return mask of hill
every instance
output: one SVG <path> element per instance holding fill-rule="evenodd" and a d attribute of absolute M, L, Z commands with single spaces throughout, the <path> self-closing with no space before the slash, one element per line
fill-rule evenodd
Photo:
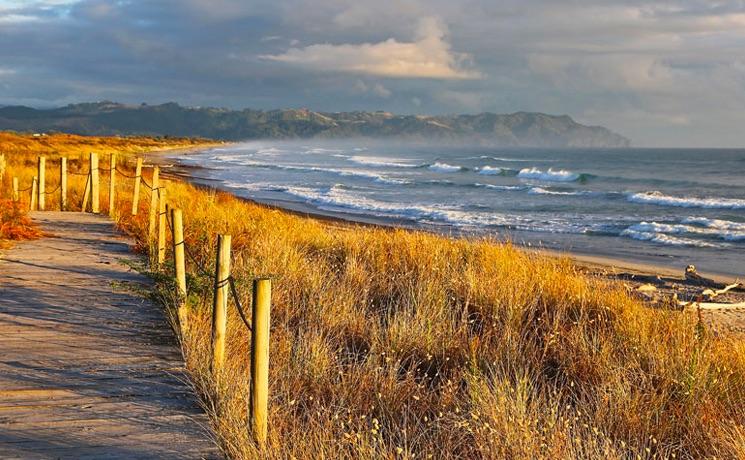
<path fill-rule="evenodd" d="M 111 102 L 74 104 L 52 109 L 37 109 L 20 106 L 0 107 L 0 130 L 44 132 L 57 131 L 85 135 L 143 135 L 189 137 L 197 136 L 230 141 L 266 138 L 336 138 L 357 137 L 380 138 L 401 138 L 412 141 L 434 141 L 448 143 L 471 143 L 513 146 L 550 147 L 628 147 L 631 141 L 603 127 L 581 125 L 566 115 L 557 116 L 539 113 L 519 112 L 511 114 L 484 113 L 472 115 L 451 115 L 437 116 L 415 115 L 397 115 L 387 112 L 367 112 L 363 111 L 324 113 L 306 109 L 256 110 L 251 109 L 235 110 L 216 108 L 184 107 L 174 103 L 155 105 L 129 105 Z"/>

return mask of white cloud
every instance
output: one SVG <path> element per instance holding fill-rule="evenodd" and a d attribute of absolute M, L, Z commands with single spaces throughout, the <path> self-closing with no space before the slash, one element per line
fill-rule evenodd
<path fill-rule="evenodd" d="M 482 74 L 470 68 L 470 55 L 454 52 L 446 40 L 446 28 L 435 18 L 420 19 L 416 41 L 410 42 L 401 42 L 393 38 L 377 43 L 347 44 L 316 44 L 300 48 L 291 48 L 284 53 L 276 55 L 262 55 L 261 58 L 293 65 L 316 71 L 339 72 L 395 78 L 424 78 L 450 80 L 480 79 Z"/>

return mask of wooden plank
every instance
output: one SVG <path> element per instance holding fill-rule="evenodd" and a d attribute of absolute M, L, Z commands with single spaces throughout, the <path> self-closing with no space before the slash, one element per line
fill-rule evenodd
<path fill-rule="evenodd" d="M 176 342 L 160 309 L 139 295 L 138 287 L 148 286 L 149 280 L 130 268 L 130 263 L 143 263 L 129 252 L 130 242 L 115 232 L 111 223 L 101 215 L 54 211 L 30 214 L 53 237 L 21 243 L 0 256 L 0 376 L 0 458 L 222 458 L 208 427 L 208 420 L 193 395 Z"/>

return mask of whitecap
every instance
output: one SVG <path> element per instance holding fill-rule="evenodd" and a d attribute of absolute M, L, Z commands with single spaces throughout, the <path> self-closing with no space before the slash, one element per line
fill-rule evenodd
<path fill-rule="evenodd" d="M 428 167 L 429 169 L 434 171 L 441 172 L 455 172 L 463 170 L 463 167 L 454 165 L 447 164 L 447 163 L 436 162 Z"/>
<path fill-rule="evenodd" d="M 597 193 L 597 192 L 588 191 L 584 190 L 576 191 L 562 191 L 550 190 L 540 187 L 531 187 L 528 192 L 529 194 L 546 195 L 573 196 L 584 196 L 593 195 Z"/>
<path fill-rule="evenodd" d="M 658 233 L 651 231 L 640 231 L 629 228 L 621 232 L 621 236 L 626 236 L 637 240 L 654 242 L 656 243 L 673 246 L 687 246 L 712 248 L 722 246 L 716 244 L 704 241 L 686 238 L 672 236 L 662 233 Z"/>
<path fill-rule="evenodd" d="M 565 170 L 554 170 L 551 168 L 544 172 L 537 168 L 533 167 L 531 168 L 524 168 L 520 170 L 517 176 L 524 179 L 533 179 L 547 181 L 569 182 L 578 180 L 581 175 Z"/>
<path fill-rule="evenodd" d="M 512 191 L 523 190 L 527 187 L 523 186 L 502 185 L 498 185 L 479 183 L 474 183 L 474 187 L 481 187 L 495 190 L 508 191 Z"/>
<path fill-rule="evenodd" d="M 347 158 L 350 161 L 360 164 L 371 166 L 401 168 L 416 168 L 420 166 L 416 164 L 404 163 L 411 160 L 380 157 L 358 156 L 352 156 Z"/>
<path fill-rule="evenodd" d="M 745 223 L 735 222 L 717 219 L 712 219 L 704 217 L 698 217 L 694 216 L 692 217 L 688 217 L 682 220 L 682 223 L 700 225 L 709 228 L 725 230 L 733 230 L 745 232 Z"/>
<path fill-rule="evenodd" d="M 485 175 L 499 175 L 503 172 L 503 168 L 497 167 L 487 166 L 489 165 L 481 167 L 478 171 L 478 174 Z"/>
<path fill-rule="evenodd" d="M 662 206 L 685 207 L 714 208 L 715 209 L 745 209 L 745 200 L 741 199 L 718 198 L 680 197 L 665 195 L 658 191 L 649 192 L 631 193 L 627 194 L 627 200 L 631 202 L 643 204 L 652 204 Z"/>

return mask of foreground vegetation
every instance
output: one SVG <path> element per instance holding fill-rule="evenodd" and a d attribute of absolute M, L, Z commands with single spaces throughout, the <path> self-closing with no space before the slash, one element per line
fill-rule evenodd
<path fill-rule="evenodd" d="M 685 313 L 647 309 L 618 286 L 582 275 L 568 260 L 530 254 L 503 243 L 451 239 L 423 233 L 343 225 L 303 218 L 174 181 L 167 183 L 169 204 L 185 210 L 186 244 L 194 259 L 189 261 L 189 323 L 181 339 L 187 365 L 211 415 L 222 447 L 233 458 L 266 458 L 255 450 L 245 429 L 249 336 L 234 307 L 229 310 L 227 366 L 219 376 L 209 373 L 212 279 L 207 271 L 212 270 L 217 233 L 233 235 L 234 269 L 244 306 L 250 303 L 250 278 L 268 274 L 274 275 L 270 380 L 269 458 L 577 458 L 581 459 L 672 458 L 745 458 L 745 344 L 732 338 L 714 336 Z M 117 224 L 138 239 L 141 248 L 147 248 L 147 194 L 138 217 L 118 213 Z M 168 267 L 165 274 L 156 274 L 158 299 L 172 312 L 176 301 Z M 14 175 L 31 174 L 35 156 L 18 154 L 9 158 Z M 122 181 L 117 209 L 130 209 L 131 180 Z M 71 195 L 81 197 L 83 181 L 75 178 Z"/>

